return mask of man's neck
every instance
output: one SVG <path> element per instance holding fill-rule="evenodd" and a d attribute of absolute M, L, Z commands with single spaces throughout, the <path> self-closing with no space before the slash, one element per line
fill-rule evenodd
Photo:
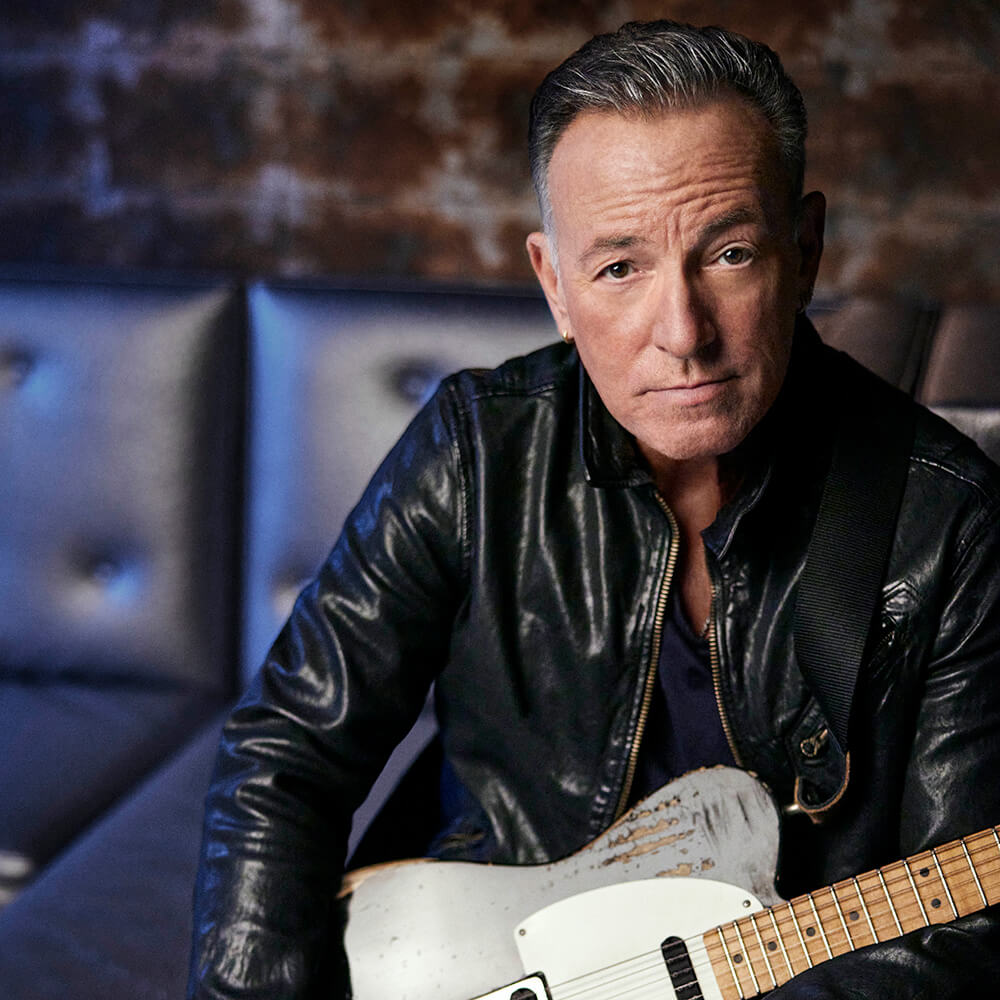
<path fill-rule="evenodd" d="M 651 464 L 652 475 L 658 490 L 682 526 L 688 526 L 689 530 L 699 532 L 712 523 L 724 500 L 720 479 L 719 460 L 713 457 L 684 460 L 674 460 L 659 458 Z"/>
<path fill-rule="evenodd" d="M 678 522 L 680 545 L 677 573 L 684 610 L 692 629 L 698 634 L 702 633 L 708 620 L 711 606 L 711 585 L 706 563 L 704 548 L 700 535 L 714 520 L 724 500 L 717 458 L 660 462 L 653 469 L 654 483 Z"/>

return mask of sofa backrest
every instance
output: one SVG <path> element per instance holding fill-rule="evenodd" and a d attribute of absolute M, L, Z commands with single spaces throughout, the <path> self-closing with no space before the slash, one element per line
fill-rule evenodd
<path fill-rule="evenodd" d="M 994 461 L 1000 462 L 1000 305 L 953 305 L 921 304 L 899 300 L 858 297 L 850 300 L 821 302 L 811 309 L 812 317 L 823 339 L 849 354 L 944 417 L 973 438 Z"/>
<path fill-rule="evenodd" d="M 975 439 L 989 456 L 1000 463 L 1000 306 L 963 306 L 950 307 L 939 316 L 924 373 L 917 390 L 916 397 Z"/>

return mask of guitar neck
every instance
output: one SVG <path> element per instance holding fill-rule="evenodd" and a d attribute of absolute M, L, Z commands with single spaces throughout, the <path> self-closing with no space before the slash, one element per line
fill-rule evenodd
<path fill-rule="evenodd" d="M 782 985 L 795 975 L 833 957 L 934 924 L 943 924 L 1000 901 L 1000 827 L 978 833 L 752 914 L 707 932 L 703 938 L 723 1000 L 753 997 Z"/>

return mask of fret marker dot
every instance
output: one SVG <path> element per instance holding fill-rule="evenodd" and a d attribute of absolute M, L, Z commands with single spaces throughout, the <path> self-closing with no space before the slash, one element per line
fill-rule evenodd
<path fill-rule="evenodd" d="M 810 926 L 806 930 L 806 935 L 810 937 L 815 935 L 816 931 L 815 928 Z"/>
<path fill-rule="evenodd" d="M 849 914 L 849 918 L 851 921 L 855 921 L 859 919 L 859 913 L 856 911 L 851 911 Z"/>
<path fill-rule="evenodd" d="M 769 951 L 775 951 L 777 947 L 776 941 L 768 941 L 767 946 Z"/>
<path fill-rule="evenodd" d="M 938 908 L 942 905 L 940 898 L 936 898 L 932 900 L 931 904 L 933 908 Z"/>
<path fill-rule="evenodd" d="M 736 954 L 733 958 L 734 963 L 738 964 L 742 962 L 742 955 L 740 954 Z"/>
<path fill-rule="evenodd" d="M 925 867 L 920 870 L 919 874 L 921 878 L 927 878 L 929 875 L 929 869 Z"/>

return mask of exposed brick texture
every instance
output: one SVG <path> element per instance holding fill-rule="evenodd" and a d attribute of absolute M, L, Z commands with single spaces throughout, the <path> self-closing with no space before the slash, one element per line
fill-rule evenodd
<path fill-rule="evenodd" d="M 994 244 L 1000 224 L 1000 5 L 994 0 L 774 0 L 765 4 L 727 0 L 576 0 L 442 0 L 430 5 L 389 0 L 6 0 L 0 33 L 0 260 L 205 269 L 307 276 L 400 276 L 479 284 L 531 282 L 522 239 L 537 221 L 525 160 L 524 135 L 529 96 L 544 73 L 594 32 L 612 29 L 626 19 L 660 16 L 731 26 L 772 44 L 803 89 L 811 117 L 809 183 L 826 191 L 830 207 L 821 292 L 894 290 L 922 297 L 1000 299 Z"/>

